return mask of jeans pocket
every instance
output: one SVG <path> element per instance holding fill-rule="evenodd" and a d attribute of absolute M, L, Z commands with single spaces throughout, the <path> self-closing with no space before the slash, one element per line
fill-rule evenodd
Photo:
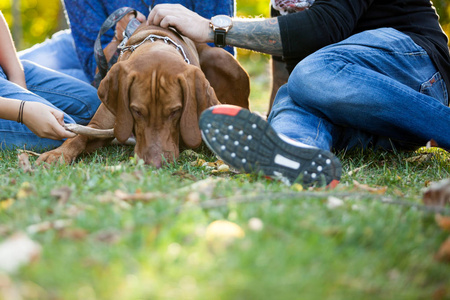
<path fill-rule="evenodd" d="M 448 94 L 446 85 L 444 80 L 439 72 L 436 72 L 430 79 L 421 84 L 420 91 L 420 93 L 430 96 L 438 100 L 445 105 L 448 106 Z"/>

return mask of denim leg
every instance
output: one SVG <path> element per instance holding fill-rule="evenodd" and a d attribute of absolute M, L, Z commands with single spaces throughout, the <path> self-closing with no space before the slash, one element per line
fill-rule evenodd
<path fill-rule="evenodd" d="M 95 88 L 72 77 L 47 69 L 28 61 L 22 61 L 24 68 L 28 91 L 8 81 L 0 67 L 0 96 L 2 97 L 42 103 L 65 112 L 64 119 L 64 123 L 76 123 L 87 124 L 95 113 L 100 103 Z M 62 141 L 57 141 L 49 139 L 39 138 L 25 126 L 14 121 L 0 119 L 0 149 L 11 147 L 18 147 L 32 149 L 54 148 L 61 145 Z"/>
<path fill-rule="evenodd" d="M 450 111 L 446 86 L 427 54 L 407 36 L 393 29 L 384 28 L 359 33 L 339 43 L 328 46 L 305 58 L 293 71 L 285 88 L 279 92 L 269 121 L 276 130 L 302 142 L 326 149 L 333 148 L 337 149 L 350 148 L 357 145 L 362 147 L 375 146 L 386 148 L 392 147 L 391 139 L 398 145 L 409 148 L 423 145 L 432 138 L 442 147 L 450 149 L 450 133 L 447 128 L 450 123 Z M 284 120 L 285 125 L 278 121 L 288 115 L 286 111 L 294 112 L 297 116 L 295 122 Z"/>
<path fill-rule="evenodd" d="M 84 72 L 77 55 L 74 41 L 70 29 L 63 30 L 56 33 L 50 38 L 39 44 L 37 44 L 30 48 L 19 52 L 18 54 L 20 59 L 27 60 L 40 64 L 40 65 L 76 78 L 85 82 L 90 83 Z"/>

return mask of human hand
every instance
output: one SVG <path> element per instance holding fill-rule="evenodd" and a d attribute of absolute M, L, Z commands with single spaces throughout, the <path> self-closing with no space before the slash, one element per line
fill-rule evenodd
<path fill-rule="evenodd" d="M 164 28 L 173 27 L 181 34 L 197 42 L 213 42 L 213 36 L 209 24 L 209 20 L 204 18 L 192 11 L 179 4 L 157 4 L 151 11 L 147 19 L 147 24 L 159 26 Z"/>
<path fill-rule="evenodd" d="M 116 24 L 115 34 L 115 38 L 118 42 L 122 41 L 124 37 L 123 34 L 128 24 L 131 19 L 135 18 L 134 12 L 130 12 L 125 16 Z M 140 22 L 142 23 L 146 21 L 146 17 L 141 13 L 137 11 L 136 19 Z"/>
<path fill-rule="evenodd" d="M 42 138 L 48 138 L 56 140 L 60 140 L 66 138 L 70 138 L 76 136 L 76 134 L 71 132 L 64 129 L 64 113 L 58 110 L 41 103 L 35 102 L 31 102 L 27 101 L 24 105 L 23 110 L 23 123 L 34 133 L 38 136 Z"/>

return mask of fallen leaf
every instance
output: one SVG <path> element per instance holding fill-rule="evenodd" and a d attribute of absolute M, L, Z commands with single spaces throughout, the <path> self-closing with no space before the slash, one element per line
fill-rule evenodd
<path fill-rule="evenodd" d="M 28 264 L 35 260 L 39 258 L 41 251 L 41 246 L 36 242 L 30 239 L 26 234 L 22 233 L 15 233 L 0 244 L 0 269 L 8 273 L 13 273 L 17 271 L 22 265 Z"/>
<path fill-rule="evenodd" d="M 57 198 L 58 202 L 58 204 L 63 205 L 68 202 L 72 192 L 72 189 L 66 186 L 60 188 L 51 190 L 50 195 Z"/>
<path fill-rule="evenodd" d="M 327 204 L 326 204 L 329 209 L 334 209 L 344 205 L 344 201 L 338 198 L 333 196 L 329 196 L 327 199 Z"/>
<path fill-rule="evenodd" d="M 440 247 L 440 248 L 436 254 L 435 255 L 435 259 L 441 262 L 443 262 L 450 263 L 450 237 L 445 240 L 444 242 Z"/>
<path fill-rule="evenodd" d="M 17 200 L 18 199 L 22 199 L 27 197 L 33 194 L 34 192 L 34 190 L 32 186 L 29 182 L 23 182 L 19 190 L 16 195 Z"/>
<path fill-rule="evenodd" d="M 15 200 L 11 198 L 7 198 L 9 199 L 1 200 L 0 203 L 0 211 L 8 209 L 8 208 L 14 204 Z"/>
<path fill-rule="evenodd" d="M 448 216 L 443 216 L 439 214 L 436 214 L 435 217 L 436 222 L 442 230 L 449 231 L 450 231 L 450 217 Z"/>
<path fill-rule="evenodd" d="M 178 193 L 192 192 L 196 192 L 207 197 L 207 198 L 211 198 L 213 194 L 214 190 L 218 183 L 222 181 L 222 178 L 213 178 L 209 177 L 209 178 L 199 181 L 196 182 L 188 186 L 181 188 L 176 191 Z"/>
<path fill-rule="evenodd" d="M 376 194 L 381 194 L 379 195 L 385 194 L 387 190 L 387 186 L 381 187 L 370 187 L 370 186 L 366 184 L 362 184 L 355 180 L 353 180 L 353 184 L 354 184 L 356 188 L 361 189 L 368 192 Z"/>
<path fill-rule="evenodd" d="M 34 169 L 33 169 L 29 160 L 29 155 L 26 153 L 22 153 L 18 155 L 18 162 L 19 168 L 23 170 L 26 173 L 30 173 L 34 172 Z"/>
<path fill-rule="evenodd" d="M 89 233 L 85 230 L 80 228 L 71 228 L 73 229 L 66 228 L 68 229 L 63 229 L 59 231 L 58 230 L 58 235 L 61 239 L 62 238 L 73 240 L 84 240 L 88 234 Z"/>
<path fill-rule="evenodd" d="M 58 230 L 62 229 L 71 225 L 73 221 L 69 219 L 59 219 L 61 220 L 50 221 L 46 221 L 41 223 L 35 224 L 28 226 L 26 230 L 28 234 L 33 234 L 45 232 L 52 229 Z"/>
<path fill-rule="evenodd" d="M 112 229 L 107 229 L 98 232 L 94 234 L 94 239 L 101 242 L 109 244 L 114 244 L 120 241 L 121 235 L 119 231 Z"/>
<path fill-rule="evenodd" d="M 357 173 L 363 169 L 370 165 L 371 164 L 367 164 L 365 165 L 364 165 L 360 167 L 354 169 L 348 172 L 348 175 L 351 176 Z"/>
<path fill-rule="evenodd" d="M 424 153 L 417 156 L 411 157 L 410 157 L 404 160 L 407 162 L 421 163 L 429 161 L 434 155 L 433 153 Z"/>
<path fill-rule="evenodd" d="M 164 197 L 165 195 L 159 192 L 155 192 L 139 193 L 129 194 L 124 192 L 120 190 L 116 190 L 114 194 L 116 197 L 123 201 L 140 201 L 147 202 L 156 200 L 158 198 Z"/>
<path fill-rule="evenodd" d="M 424 204 L 428 205 L 443 206 L 450 203 L 450 179 L 446 179 L 436 182 L 432 182 L 428 188 L 424 192 L 423 196 L 423 200 Z"/>
<path fill-rule="evenodd" d="M 205 233 L 205 237 L 208 243 L 213 246 L 227 246 L 231 243 L 238 238 L 242 238 L 246 235 L 240 226 L 232 222 L 225 220 L 216 220 L 208 225 Z"/>
<path fill-rule="evenodd" d="M 294 183 L 291 187 L 292 190 L 299 192 L 303 191 L 304 189 L 302 185 L 298 183 Z"/>
<path fill-rule="evenodd" d="M 19 290 L 13 281 L 10 279 L 8 275 L 0 273 L 0 299 L 15 300 L 21 300 L 23 299 L 21 295 L 20 294 Z"/>
<path fill-rule="evenodd" d="M 427 148 L 435 147 L 439 147 L 436 141 L 432 139 L 431 140 L 427 142 L 426 147 Z"/>
<path fill-rule="evenodd" d="M 31 156 L 39 157 L 41 154 L 39 153 L 24 149 L 18 149 L 18 152 L 21 153 L 25 153 L 30 155 Z"/>
<path fill-rule="evenodd" d="M 248 225 L 249 229 L 253 231 L 261 231 L 263 229 L 264 225 L 262 220 L 258 218 L 254 217 L 250 219 L 249 218 Z"/>

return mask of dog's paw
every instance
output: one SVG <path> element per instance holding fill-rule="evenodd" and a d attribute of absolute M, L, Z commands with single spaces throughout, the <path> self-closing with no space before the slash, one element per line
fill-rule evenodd
<path fill-rule="evenodd" d="M 42 153 L 36 161 L 36 165 L 40 165 L 44 166 L 60 164 L 69 164 L 73 162 L 75 158 L 75 157 L 68 155 L 64 154 L 61 150 L 57 149 Z"/>

